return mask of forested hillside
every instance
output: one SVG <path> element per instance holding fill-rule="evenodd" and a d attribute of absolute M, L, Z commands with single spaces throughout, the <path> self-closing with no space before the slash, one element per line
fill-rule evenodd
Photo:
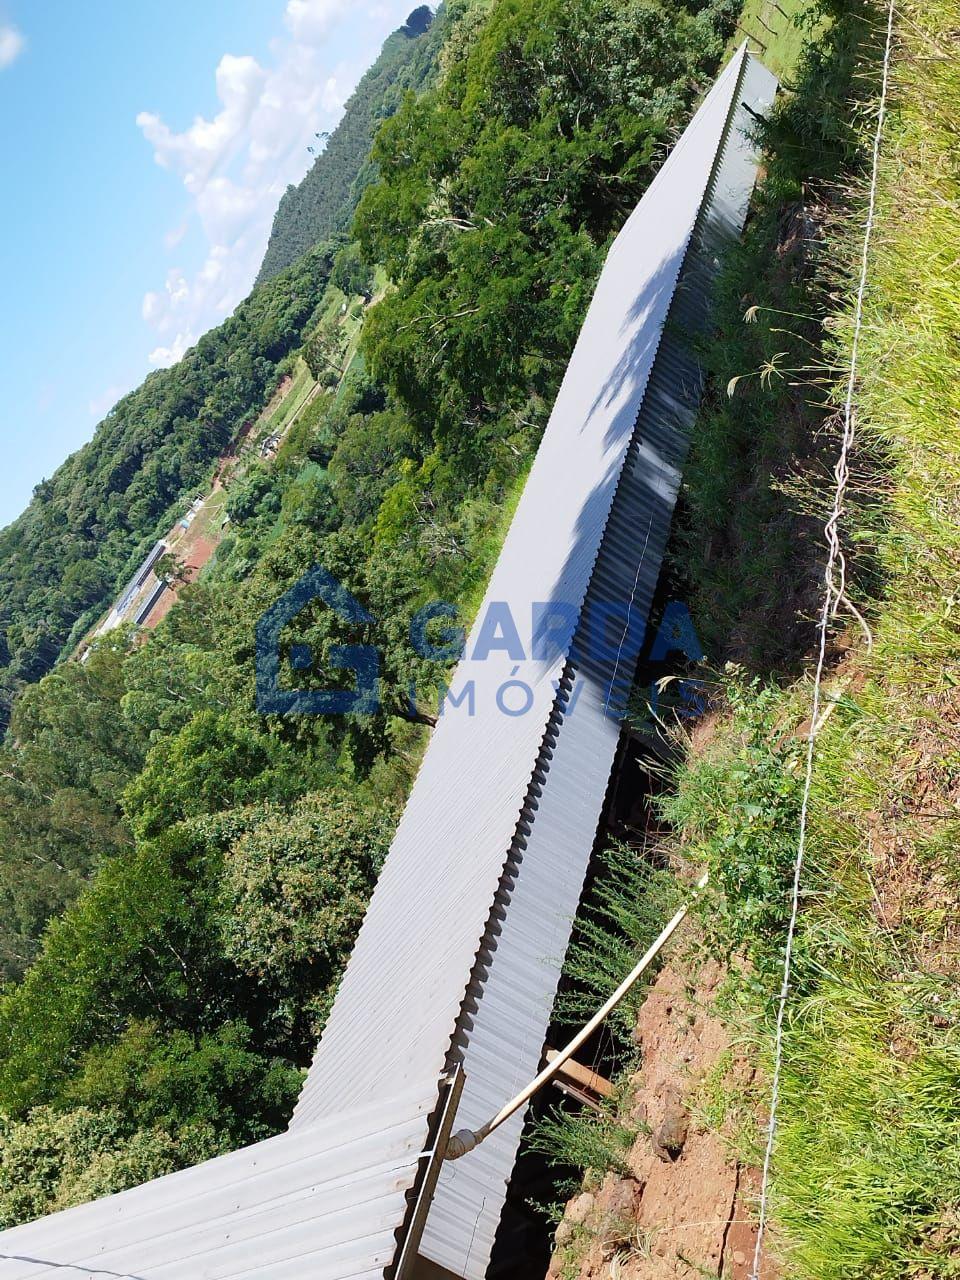
<path fill-rule="evenodd" d="M 150 375 L 142 386 L 119 402 L 96 431 L 94 438 L 38 487 L 28 510 L 0 534 L 0 726 L 6 725 L 14 691 L 44 674 L 100 613 L 151 541 L 169 526 L 177 503 L 206 484 L 213 463 L 243 426 L 254 418 L 286 370 L 285 358 L 300 345 L 323 292 L 336 246 L 327 242 L 347 229 L 361 191 L 374 174 L 368 156 L 377 124 L 397 108 L 405 92 L 417 90 L 435 70 L 445 18 L 433 22 L 430 10 L 422 6 L 386 41 L 379 59 L 359 84 L 327 146 L 299 188 L 290 188 L 281 201 L 257 288 L 226 322 L 207 333 L 177 366 Z"/>
<path fill-rule="evenodd" d="M 23 683 L 37 680 L 53 665 L 70 639 L 104 609 L 125 573 L 130 572 L 156 534 L 168 526 L 179 501 L 195 488 L 207 486 L 213 461 L 266 400 L 282 374 L 284 359 L 300 344 L 332 266 L 332 250 L 321 246 L 253 295 L 222 325 L 206 334 L 178 365 L 151 374 L 140 388 L 123 398 L 98 428 L 94 438 L 37 488 L 28 509 L 0 534 L 0 723 L 7 724 L 11 698 Z"/>
<path fill-rule="evenodd" d="M 201 435 L 206 466 L 232 425 L 257 412 L 288 351 L 300 341 L 319 385 L 272 461 L 256 461 L 228 497 L 230 530 L 211 565 L 143 645 L 119 630 L 97 643 L 87 663 L 65 662 L 19 696 L 0 764 L 0 951 L 6 982 L 0 1004 L 0 1222 L 6 1223 L 118 1188 L 283 1125 L 421 752 L 441 669 L 411 651 L 409 618 L 429 599 L 457 600 L 469 615 L 494 560 L 608 245 L 716 72 L 738 8 L 732 0 L 457 0 L 448 6 L 440 77 L 420 97 L 409 93 L 378 134 L 373 157 L 379 176 L 360 201 L 353 246 L 333 263 L 318 249 L 266 284 L 208 343 L 210 380 L 227 403 Z M 254 706 L 254 628 L 263 611 L 317 561 L 348 587 L 375 621 L 351 627 L 320 606 L 299 616 L 296 636 L 320 656 L 312 673 L 282 672 L 329 686 L 346 677 L 329 658 L 332 644 L 374 642 L 382 655 L 382 704 L 375 716 L 335 718 L 260 716 Z M 55 571 L 79 562 L 97 535 L 69 524 L 72 464 L 55 486 L 59 526 L 45 497 L 9 533 L 2 568 L 7 600 L 18 583 L 24 661 L 34 590 L 56 601 Z M 116 567 L 137 543 L 125 503 L 138 474 L 167 477 L 175 453 L 140 450 L 140 415 L 127 408 L 106 430 L 131 433 L 129 477 L 102 444 L 81 456 L 105 468 L 99 488 L 80 486 L 84 514 L 96 493 L 117 516 Z M 176 399 L 198 353 L 127 400 L 166 388 L 181 440 L 206 416 L 207 384 L 199 401 Z M 275 345 L 259 338 L 266 299 L 286 298 L 298 279 L 311 283 Z M 249 346 L 265 362 L 245 398 L 229 378 L 233 350 Z M 31 528 L 41 573 L 32 578 L 16 543 Z M 345 354 L 344 316 L 363 319 L 359 354 Z M 93 593 L 72 608 L 56 604 L 60 642 Z"/>
<path fill-rule="evenodd" d="M 397 109 L 405 93 L 419 91 L 436 71 L 437 54 L 446 23 L 441 11 L 436 23 L 430 9 L 424 5 L 412 12 L 406 23 L 388 38 L 376 63 L 368 70 L 349 99 L 342 118 L 304 179 L 297 186 L 290 185 L 279 203 L 257 284 L 271 278 L 319 242 L 348 229 L 360 193 L 372 179 L 375 171 L 368 163 L 369 152 L 377 126 Z"/>

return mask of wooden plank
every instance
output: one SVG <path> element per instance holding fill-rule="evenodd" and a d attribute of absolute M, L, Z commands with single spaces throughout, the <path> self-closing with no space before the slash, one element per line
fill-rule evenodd
<path fill-rule="evenodd" d="M 439 1175 L 463 1090 L 465 1077 L 462 1066 L 457 1066 L 452 1079 L 447 1081 L 441 1097 L 441 1112 L 433 1139 L 433 1150 L 423 1154 L 428 1162 L 396 1268 L 388 1272 L 394 1280 L 415 1280 L 421 1260 L 419 1254 L 420 1241 L 433 1200 Z"/>
<path fill-rule="evenodd" d="M 614 1095 L 615 1089 L 611 1082 L 599 1074 L 570 1059 L 561 1068 L 559 1072 L 559 1078 L 563 1079 L 576 1088 L 603 1098 L 609 1098 Z M 546 1053 L 546 1061 L 550 1064 L 558 1055 L 558 1050 L 549 1048 Z"/>

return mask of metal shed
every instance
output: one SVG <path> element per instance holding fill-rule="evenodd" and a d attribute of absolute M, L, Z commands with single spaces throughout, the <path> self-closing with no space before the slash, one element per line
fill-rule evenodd
<path fill-rule="evenodd" d="M 170 586 L 166 579 L 158 579 L 138 607 L 133 620 L 136 626 L 140 626 L 145 622 L 156 605 Z"/>
<path fill-rule="evenodd" d="M 761 113 L 772 103 L 777 82 L 743 47 L 728 64 L 618 237 L 608 257 L 525 489 L 451 688 L 460 701 L 447 706 L 432 737 L 293 1119 L 292 1128 L 317 1121 L 343 1102 L 369 1099 L 410 1076 L 462 1064 L 466 1078 L 458 1123 L 473 1129 L 498 1110 L 539 1068 L 560 974 L 610 778 L 624 707 L 659 573 L 702 382 L 692 343 L 707 321 L 707 300 L 720 249 L 742 229 L 756 170 L 749 109 Z M 421 1247 L 423 1256 L 462 1280 L 481 1280 L 487 1270 L 522 1132 L 522 1111 L 467 1157 L 442 1171 Z M 513 621 L 524 651 L 496 642 Z"/>
<path fill-rule="evenodd" d="M 284 1134 L 117 1195 L 0 1233 L 0 1274 L 5 1280 L 67 1276 L 82 1280 L 122 1277 L 126 1280 L 372 1280 L 397 1260 L 397 1234 L 408 1215 L 408 1196 L 429 1164 L 430 1117 L 438 1105 L 438 1081 L 434 1078 L 368 1107 L 347 1109 L 317 1125 Z"/>
<path fill-rule="evenodd" d="M 73 1273 L 165 1278 L 395 1275 L 403 1248 L 403 1276 L 481 1280 L 487 1272 L 520 1142 L 522 1111 L 456 1165 L 436 1165 L 454 1103 L 441 1107 L 442 1081 L 458 1073 L 459 1127 L 477 1128 L 534 1075 L 541 1063 L 551 1012 L 614 761 L 625 703 L 657 581 L 702 382 L 692 343 L 708 321 L 709 289 L 722 247 L 742 229 L 756 170 L 750 111 L 763 113 L 774 98 L 775 80 L 743 47 L 727 65 L 612 247 L 517 511 L 397 832 L 287 1135 L 102 1201 L 0 1235 L 0 1280 Z"/>

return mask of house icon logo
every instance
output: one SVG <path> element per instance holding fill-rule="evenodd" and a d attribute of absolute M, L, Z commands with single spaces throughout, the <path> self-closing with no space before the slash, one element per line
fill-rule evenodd
<path fill-rule="evenodd" d="M 282 631 L 310 604 L 320 599 L 345 622 L 357 625 L 370 623 L 375 620 L 346 589 L 322 566 L 314 565 L 299 581 L 279 598 L 259 619 L 255 633 L 256 645 L 255 670 L 257 710 L 263 714 L 296 715 L 371 715 L 379 710 L 379 656 L 375 647 L 364 644 L 330 645 L 326 655 L 326 666 L 355 673 L 355 683 L 353 689 L 282 688 L 280 676 Z M 289 646 L 286 658 L 294 671 L 309 671 L 314 664 L 314 654 L 309 644 L 295 643 Z"/>

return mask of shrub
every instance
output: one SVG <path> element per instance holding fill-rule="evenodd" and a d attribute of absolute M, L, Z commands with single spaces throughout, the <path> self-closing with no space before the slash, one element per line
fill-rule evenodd
<path fill-rule="evenodd" d="M 753 681 L 741 685 L 735 674 L 727 689 L 734 725 L 718 750 L 687 762 L 678 775 L 676 791 L 660 799 L 660 814 L 683 835 L 685 856 L 711 876 L 702 916 L 712 948 L 724 959 L 742 953 L 761 972 L 780 964 L 780 952 L 790 908 L 790 893 L 799 824 L 802 743 L 775 721 L 775 714 L 783 711 L 782 695 Z"/>
<path fill-rule="evenodd" d="M 272 805 L 259 812 L 257 821 L 232 844 L 226 855 L 221 901 L 221 924 L 226 952 L 243 972 L 250 974 L 285 1002 L 303 1002 L 315 1034 L 322 1023 L 363 916 L 366 904 L 395 828 L 396 815 L 391 809 L 363 810 L 352 797 L 328 792 L 307 797 L 289 811 Z"/>
<path fill-rule="evenodd" d="M 43 1105 L 32 1110 L 25 1120 L 0 1124 L 0 1228 L 4 1229 L 100 1196 L 117 1192 L 216 1155 L 224 1149 L 211 1129 L 201 1125 L 170 1134 L 156 1127 L 130 1131 L 125 1119 L 117 1108 L 92 1109 L 84 1107 L 61 1113 Z"/>

